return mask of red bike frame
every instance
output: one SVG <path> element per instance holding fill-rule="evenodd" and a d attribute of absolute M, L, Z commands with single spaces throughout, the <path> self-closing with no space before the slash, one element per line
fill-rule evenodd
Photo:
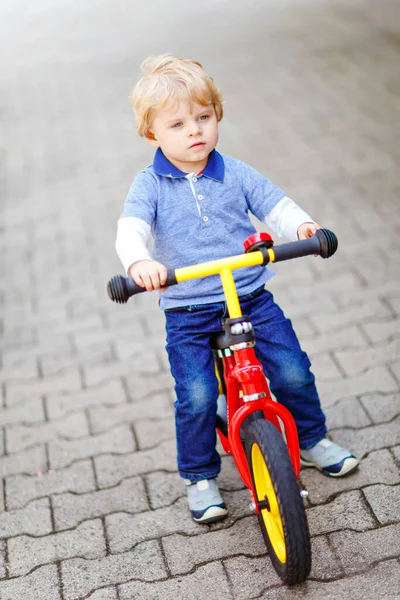
<path fill-rule="evenodd" d="M 257 359 L 253 346 L 233 351 L 232 355 L 222 357 L 227 400 L 227 415 L 228 437 L 218 428 L 217 429 L 224 450 L 233 456 L 241 477 L 246 486 L 250 489 L 256 513 L 259 512 L 258 502 L 252 481 L 240 434 L 241 427 L 246 418 L 256 411 L 262 411 L 266 419 L 274 424 L 281 434 L 282 430 L 278 418 L 282 421 L 286 438 L 289 453 L 296 476 L 299 477 L 300 467 L 300 456 L 297 429 L 293 417 L 285 407 L 272 399 L 265 375 L 261 364 Z M 244 401 L 243 398 L 254 396 L 258 399 Z"/>

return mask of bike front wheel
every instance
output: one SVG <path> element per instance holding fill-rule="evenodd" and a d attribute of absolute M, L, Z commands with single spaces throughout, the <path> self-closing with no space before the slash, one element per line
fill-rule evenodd
<path fill-rule="evenodd" d="M 263 419 L 259 419 L 249 424 L 245 431 L 245 445 L 247 458 L 259 508 L 258 517 L 264 540 L 274 567 L 283 582 L 290 585 L 303 582 L 311 571 L 311 551 L 309 529 L 303 501 L 286 445 L 281 435 L 273 424 Z"/>

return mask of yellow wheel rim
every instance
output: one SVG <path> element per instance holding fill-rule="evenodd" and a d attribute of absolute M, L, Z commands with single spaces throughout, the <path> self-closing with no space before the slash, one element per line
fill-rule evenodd
<path fill-rule="evenodd" d="M 278 503 L 271 478 L 270 474 L 261 451 L 258 445 L 254 442 L 251 453 L 253 474 L 257 500 L 267 502 L 269 508 L 264 508 L 260 510 L 268 536 L 274 551 L 277 557 L 281 563 L 286 563 L 286 549 L 284 531 Z"/>

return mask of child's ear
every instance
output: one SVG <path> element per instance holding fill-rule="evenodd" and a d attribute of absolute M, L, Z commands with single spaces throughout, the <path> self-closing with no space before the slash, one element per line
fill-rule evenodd
<path fill-rule="evenodd" d="M 148 135 L 149 136 L 145 136 L 146 141 L 152 146 L 155 148 L 159 148 L 160 146 L 159 142 L 158 142 L 153 133 L 150 129 Z"/>

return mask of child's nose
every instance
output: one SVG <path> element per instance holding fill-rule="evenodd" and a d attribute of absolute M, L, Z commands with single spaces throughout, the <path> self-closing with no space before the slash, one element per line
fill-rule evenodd
<path fill-rule="evenodd" d="M 193 135 L 198 135 L 201 130 L 200 127 L 200 125 L 197 121 L 190 126 L 189 133 L 189 135 L 195 136 Z"/>

